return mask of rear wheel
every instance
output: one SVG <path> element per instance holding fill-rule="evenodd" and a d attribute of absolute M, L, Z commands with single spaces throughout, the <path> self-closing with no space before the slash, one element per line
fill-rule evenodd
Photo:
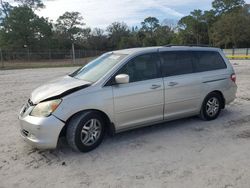
<path fill-rule="evenodd" d="M 94 149 L 101 144 L 102 141 L 104 136 L 105 126 L 105 122 L 100 114 L 96 112 L 93 112 L 89 111 L 91 112 L 86 112 L 74 115 L 69 122 L 66 135 L 68 143 L 70 147 L 77 151 L 86 152 L 90 151 Z"/>
<path fill-rule="evenodd" d="M 223 100 L 220 94 L 214 92 L 212 93 L 211 93 L 205 98 L 201 109 L 200 116 L 203 120 L 207 120 L 207 121 L 216 119 L 219 115 L 222 108 L 223 102 Z"/>

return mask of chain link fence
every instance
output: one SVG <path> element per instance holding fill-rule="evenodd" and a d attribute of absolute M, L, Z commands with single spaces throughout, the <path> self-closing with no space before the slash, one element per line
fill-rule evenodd
<path fill-rule="evenodd" d="M 1 50 L 0 48 L 0 52 L 1 66 L 2 68 L 15 67 L 13 66 L 22 67 L 27 67 L 31 66 L 32 67 L 31 65 L 38 66 L 44 65 L 44 67 L 49 66 L 56 66 L 71 65 L 80 64 L 78 65 L 86 64 L 87 62 L 95 57 L 105 53 L 104 51 L 92 50 L 75 50 L 75 56 L 73 56 L 72 50 L 52 50 L 36 51 L 32 51 L 28 49 L 14 50 Z"/>
<path fill-rule="evenodd" d="M 231 59 L 250 59 L 250 48 L 235 48 L 233 49 L 224 49 L 223 51 L 228 58 Z"/>

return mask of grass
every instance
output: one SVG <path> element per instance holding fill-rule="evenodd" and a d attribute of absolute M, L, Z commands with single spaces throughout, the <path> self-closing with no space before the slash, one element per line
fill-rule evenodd
<path fill-rule="evenodd" d="M 227 55 L 226 57 L 230 59 L 250 59 L 250 55 Z"/>

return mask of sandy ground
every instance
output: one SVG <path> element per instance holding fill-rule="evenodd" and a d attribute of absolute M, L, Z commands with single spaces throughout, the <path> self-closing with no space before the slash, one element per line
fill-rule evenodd
<path fill-rule="evenodd" d="M 15 70 L 0 71 L 0 173 L 0 187 L 108 187 L 116 187 L 120 188 L 135 187 L 190 187 L 194 188 L 209 187 L 228 188 L 235 187 L 250 188 L 250 61 L 233 61 L 237 74 L 237 80 L 239 88 L 236 100 L 223 111 L 217 121 L 205 122 L 196 117 L 189 118 L 119 134 L 113 137 L 107 137 L 99 148 L 89 153 L 76 153 L 70 150 L 65 142 L 57 150 L 49 151 L 40 151 L 35 149 L 23 142 L 19 135 L 19 125 L 17 116 L 21 106 L 28 98 L 32 90 L 48 80 L 70 72 L 76 68 L 62 68 Z"/>

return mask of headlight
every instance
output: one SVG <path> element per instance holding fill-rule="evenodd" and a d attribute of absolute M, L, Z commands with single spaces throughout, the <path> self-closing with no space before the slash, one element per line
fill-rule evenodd
<path fill-rule="evenodd" d="M 46 117 L 51 115 L 57 108 L 61 102 L 62 100 L 60 99 L 56 99 L 58 100 L 55 100 L 43 102 L 40 103 L 35 106 L 30 114 L 31 116 L 42 117 Z"/>

